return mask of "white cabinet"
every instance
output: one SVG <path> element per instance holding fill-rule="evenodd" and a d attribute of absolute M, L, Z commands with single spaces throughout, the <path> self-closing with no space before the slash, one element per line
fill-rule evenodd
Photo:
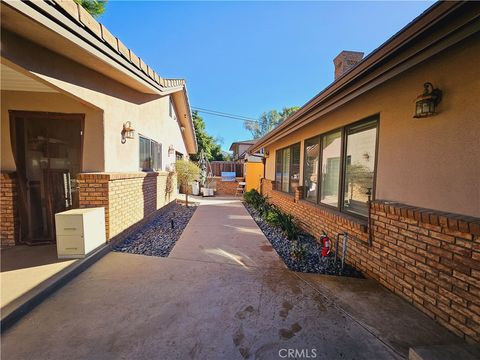
<path fill-rule="evenodd" d="M 82 258 L 91 251 L 102 245 L 106 242 L 105 227 L 105 212 L 103 207 L 93 208 L 74 209 L 55 214 L 57 252 L 58 258 Z"/>

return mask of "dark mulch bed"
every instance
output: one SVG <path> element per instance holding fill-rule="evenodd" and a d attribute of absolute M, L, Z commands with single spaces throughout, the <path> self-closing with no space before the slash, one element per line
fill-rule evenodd
<path fill-rule="evenodd" d="M 188 208 L 186 206 L 176 203 L 161 209 L 157 215 L 149 222 L 129 236 L 121 243 L 116 245 L 113 250 L 119 252 L 123 252 L 153 256 L 167 257 L 180 237 L 183 231 L 191 218 L 197 207 L 190 204 Z"/>
<path fill-rule="evenodd" d="M 292 247 L 292 241 L 287 238 L 283 233 L 281 229 L 272 226 L 263 219 L 254 208 L 245 203 L 244 204 L 246 208 L 278 254 L 290 270 L 298 272 L 327 274 L 328 275 L 336 275 L 363 278 L 362 273 L 346 263 L 342 271 L 340 257 L 336 262 L 333 255 L 321 258 L 321 246 L 317 245 L 316 241 L 310 234 L 300 234 L 298 244 L 305 247 L 305 253 L 300 259 L 292 257 L 291 251 Z"/>

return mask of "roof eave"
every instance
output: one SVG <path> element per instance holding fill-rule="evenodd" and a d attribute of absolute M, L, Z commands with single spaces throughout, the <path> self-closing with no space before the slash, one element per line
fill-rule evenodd
<path fill-rule="evenodd" d="M 284 136 L 275 137 L 287 129 L 301 123 L 303 118 L 305 117 L 322 102 L 347 90 L 352 83 L 363 76 L 367 74 L 387 57 L 402 47 L 412 39 L 412 37 L 416 37 L 455 10 L 466 3 L 462 2 L 438 2 L 433 5 L 402 29 L 371 53 L 358 64 L 348 72 L 340 77 L 310 100 L 289 118 L 273 130 L 262 137 L 252 146 L 251 151 L 257 151 L 271 143 L 273 138 L 277 140 Z"/>

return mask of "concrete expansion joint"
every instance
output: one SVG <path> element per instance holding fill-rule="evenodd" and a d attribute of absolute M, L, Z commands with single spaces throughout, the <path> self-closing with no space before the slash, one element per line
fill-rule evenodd
<path fill-rule="evenodd" d="M 292 271 L 292 275 L 298 278 L 317 293 L 332 306 L 339 311 L 344 315 L 359 325 L 389 349 L 397 356 L 402 359 L 406 358 L 403 354 L 386 342 L 373 331 L 372 328 L 357 318 L 346 310 L 336 301 L 338 299 L 325 288 L 318 284 L 322 291 L 321 291 L 315 286 L 314 286 L 309 282 L 304 279 L 296 273 Z"/>

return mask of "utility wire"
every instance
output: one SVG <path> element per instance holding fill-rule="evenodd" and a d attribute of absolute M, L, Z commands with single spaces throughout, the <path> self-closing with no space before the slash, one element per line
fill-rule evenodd
<path fill-rule="evenodd" d="M 244 116 L 231 114 L 217 111 L 213 110 L 203 109 L 205 108 L 192 107 L 192 111 L 193 110 L 203 113 L 215 116 L 228 118 L 245 122 L 250 122 L 259 123 L 259 121 L 254 119 L 249 118 Z"/>
<path fill-rule="evenodd" d="M 204 111 L 221 114 L 224 115 L 232 116 L 240 118 L 243 118 L 247 120 L 251 120 L 253 119 L 245 116 L 232 114 L 231 113 L 219 112 L 221 111 L 211 110 L 207 109 L 198 107 L 192 107 L 192 109 L 199 111 Z"/>

